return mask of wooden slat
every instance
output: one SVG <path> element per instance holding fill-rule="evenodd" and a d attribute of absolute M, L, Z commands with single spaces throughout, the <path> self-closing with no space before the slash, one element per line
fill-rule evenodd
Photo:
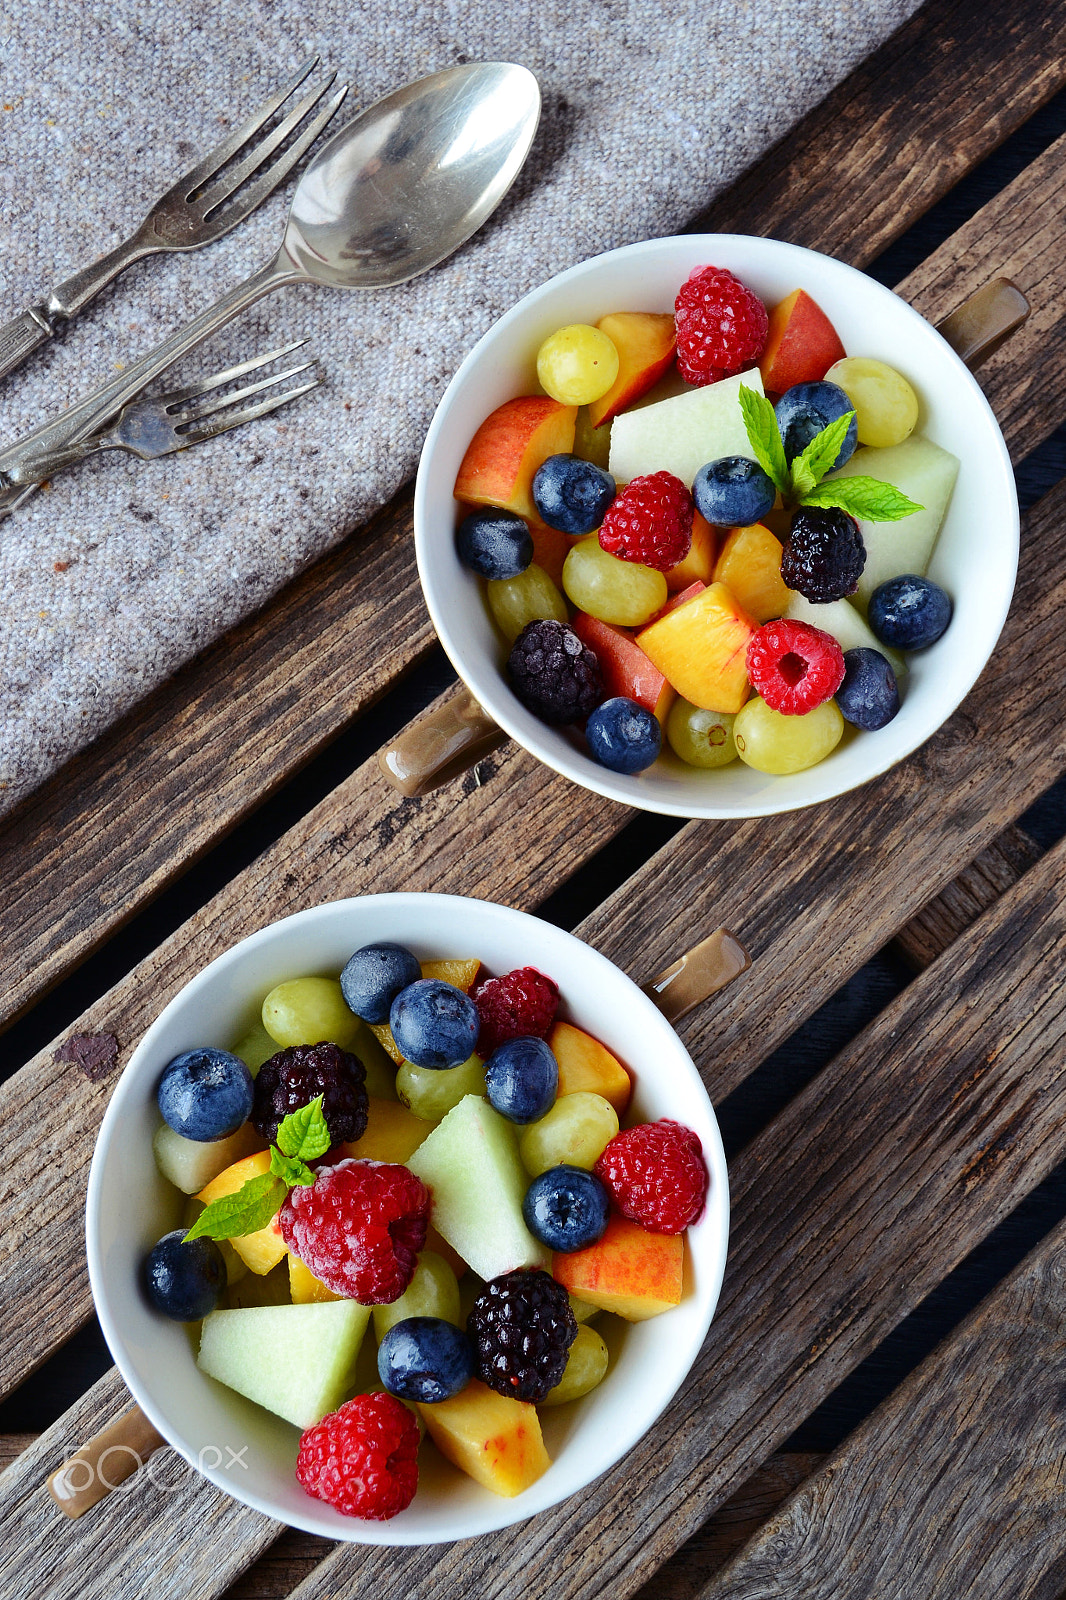
<path fill-rule="evenodd" d="M 304 1578 L 308 1576 L 333 1548 L 331 1541 L 293 1529 L 286 1529 L 273 1546 L 268 1549 L 226 1590 L 220 1600 L 285 1600 Z"/>
<path fill-rule="evenodd" d="M 149 698 L 0 826 L 0 1026 L 20 1014 L 283 783 L 429 647 L 430 631 L 418 592 L 410 544 L 409 496 L 402 497 L 249 623 L 237 629 Z M 719 200 L 703 226 L 791 238 L 862 264 L 886 244 L 1066 80 L 1066 5 L 998 8 L 974 32 L 968 7 L 956 0 L 935 0 L 795 130 L 776 152 Z M 870 174 L 890 198 L 871 219 Z"/>
<path fill-rule="evenodd" d="M 986 1300 L 927 1359 L 759 1532 L 726 1571 L 699 1591 L 702 1600 L 876 1600 L 917 1595 L 924 1600 L 1054 1600 L 1066 1582 L 1066 1521 L 1063 1517 L 1062 1463 L 1066 1456 L 1066 1417 L 1061 1400 L 1066 1358 L 1063 1291 L 1066 1274 L 1066 1224 L 1060 1224 Z"/>
<path fill-rule="evenodd" d="M 216 1489 L 168 1447 L 152 1457 L 150 1464 L 76 1522 L 69 1521 L 50 1499 L 44 1484 L 49 1474 L 129 1402 L 118 1371 L 112 1369 L 77 1404 L 34 1442 L 0 1475 L 0 1594 L 8 1600 L 139 1600 L 147 1594 L 170 1600 L 202 1600 L 221 1591 L 280 1532 L 280 1526 Z"/>
<path fill-rule="evenodd" d="M 14 1434 L 0 1434 L 0 1473 L 14 1462 L 30 1444 L 34 1443 L 40 1435 L 33 1433 L 18 1433 Z"/>
<path fill-rule="evenodd" d="M 1066 1081 L 1060 1067 L 1066 1043 L 1066 993 L 1058 982 L 1066 955 L 1066 849 L 1066 842 L 1050 852 L 827 1067 L 731 1165 L 732 1231 L 725 1287 L 709 1337 L 681 1394 L 640 1444 L 588 1492 L 524 1524 L 520 1540 L 507 1532 L 437 1551 L 335 1552 L 295 1592 L 299 1600 L 368 1600 L 386 1585 L 409 1600 L 497 1600 L 520 1591 L 529 1600 L 626 1599 L 874 1347 L 1066 1154 Z"/>
<path fill-rule="evenodd" d="M 710 230 L 771 235 L 827 252 L 861 267 L 869 263 L 1066 82 L 1066 7 L 1061 0 L 1027 0 L 1018 6 L 975 9 L 967 0 L 937 0 L 925 6 L 800 124 L 800 139 L 788 135 L 698 220 Z"/>
<path fill-rule="evenodd" d="M 1021 828 L 1011 824 L 962 871 L 944 891 L 920 909 L 895 936 L 894 945 L 915 970 L 921 970 L 944 952 L 958 935 L 968 927 L 1038 860 L 1043 851 Z"/>

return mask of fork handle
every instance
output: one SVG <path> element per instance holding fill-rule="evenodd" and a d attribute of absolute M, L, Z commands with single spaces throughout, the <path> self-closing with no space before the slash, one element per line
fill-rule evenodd
<path fill-rule="evenodd" d="M 0 328 L 0 381 L 14 370 L 36 349 L 53 337 L 59 327 L 79 312 L 109 283 L 137 259 L 155 252 L 159 247 L 143 243 L 139 232 L 55 288 L 39 303 L 23 311 Z"/>

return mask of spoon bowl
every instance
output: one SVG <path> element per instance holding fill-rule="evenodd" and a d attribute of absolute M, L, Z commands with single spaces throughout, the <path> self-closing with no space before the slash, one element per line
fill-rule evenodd
<path fill-rule="evenodd" d="M 540 95 L 536 77 L 524 67 L 507 63 L 478 63 L 455 67 L 410 84 L 372 105 L 332 136 L 305 171 L 294 196 L 282 250 L 304 278 L 337 287 L 368 289 L 397 285 L 425 272 L 458 249 L 498 206 L 524 163 L 539 121 Z"/>

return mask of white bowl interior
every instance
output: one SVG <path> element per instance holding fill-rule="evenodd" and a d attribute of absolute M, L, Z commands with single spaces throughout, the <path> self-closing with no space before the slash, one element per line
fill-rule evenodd
<path fill-rule="evenodd" d="M 962 701 L 988 660 L 1004 623 L 1015 581 L 1018 553 L 1018 506 L 1009 456 L 995 418 L 974 378 L 936 330 L 894 293 L 844 263 L 799 247 L 767 239 L 727 235 L 694 235 L 627 246 L 571 268 L 522 300 L 485 335 L 459 368 L 437 410 L 423 450 L 414 504 L 418 567 L 433 624 L 457 671 L 486 710 L 529 751 L 566 776 L 612 799 L 658 812 L 692 817 L 745 817 L 789 811 L 847 791 L 889 768 L 924 742 Z M 521 393 L 536 393 L 535 355 L 540 342 L 559 325 L 596 320 L 610 310 L 671 311 L 678 288 L 695 266 L 708 263 L 727 267 L 771 306 L 797 287 L 805 288 L 831 318 L 849 354 L 880 358 L 903 372 L 921 397 L 918 430 L 961 459 L 960 474 L 929 572 L 954 598 L 954 622 L 935 647 L 912 656 L 902 709 L 893 722 L 875 734 L 848 729 L 834 754 L 813 769 L 787 777 L 766 776 L 740 763 L 705 774 L 688 767 L 667 751 L 651 769 L 634 776 L 615 775 L 586 756 L 580 735 L 547 727 L 513 697 L 502 669 L 507 655 L 489 616 L 480 583 L 457 562 L 454 537 L 458 511 L 452 492 L 459 465 L 476 427 L 496 406 Z"/>
<path fill-rule="evenodd" d="M 465 1538 L 519 1521 L 577 1491 L 621 1457 L 655 1420 L 685 1377 L 704 1339 L 720 1291 L 728 1237 L 728 1179 L 718 1126 L 699 1075 L 675 1032 L 630 979 L 591 947 L 535 917 L 486 902 L 436 895 L 396 894 L 341 901 L 308 910 L 262 930 L 218 958 L 172 1000 L 138 1046 L 115 1089 L 98 1137 L 88 1184 L 87 1249 L 91 1284 L 104 1335 L 134 1398 L 177 1451 L 225 1491 L 274 1518 L 326 1537 L 375 1544 L 416 1544 Z M 493 973 L 532 963 L 557 979 L 564 994 L 563 1014 L 604 1041 L 634 1072 L 637 1121 L 672 1116 L 697 1130 L 712 1179 L 706 1213 L 687 1233 L 684 1301 L 679 1307 L 645 1323 L 630 1325 L 612 1346 L 612 1368 L 602 1385 L 584 1400 L 542 1412 L 545 1440 L 554 1465 L 535 1485 L 514 1500 L 501 1498 L 475 1484 L 425 1445 L 420 1455 L 420 1487 L 411 1507 L 387 1523 L 359 1522 L 304 1494 L 293 1474 L 299 1435 L 295 1429 L 198 1371 L 188 1330 L 153 1313 L 138 1287 L 143 1256 L 163 1233 L 180 1224 L 183 1198 L 157 1174 L 150 1141 L 159 1123 L 154 1091 L 163 1068 L 174 1055 L 202 1043 L 231 1045 L 272 986 L 294 976 L 338 973 L 353 950 L 378 938 L 405 942 L 423 959 L 477 955 Z"/>

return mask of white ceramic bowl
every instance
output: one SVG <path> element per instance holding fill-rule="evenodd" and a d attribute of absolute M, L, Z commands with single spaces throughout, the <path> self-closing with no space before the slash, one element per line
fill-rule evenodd
<path fill-rule="evenodd" d="M 89 1177 L 86 1225 L 90 1281 L 104 1336 L 135 1400 L 174 1448 L 220 1488 L 272 1518 L 332 1539 L 393 1546 L 463 1539 L 519 1521 L 575 1493 L 619 1459 L 655 1421 L 685 1377 L 704 1340 L 722 1283 L 728 1236 L 728 1180 L 718 1125 L 696 1068 L 671 1026 L 631 980 L 603 956 L 565 932 L 524 913 L 482 901 L 426 894 L 391 894 L 338 901 L 308 910 L 262 929 L 218 958 L 181 990 L 146 1033 L 116 1086 L 101 1127 Z M 287 978 L 319 973 L 336 975 L 356 948 L 379 939 L 404 941 L 423 959 L 476 955 L 496 974 L 529 963 L 556 977 L 564 994 L 561 1013 L 605 1042 L 633 1071 L 636 1120 L 672 1117 L 696 1129 L 702 1141 L 712 1180 L 706 1213 L 687 1233 L 684 1297 L 680 1307 L 623 1331 L 605 1382 L 584 1400 L 542 1412 L 546 1446 L 554 1464 L 538 1482 L 514 1500 L 494 1496 L 423 1446 L 418 1494 L 409 1509 L 387 1523 L 356 1521 L 304 1493 L 294 1477 L 298 1431 L 199 1372 L 187 1330 L 152 1311 L 137 1286 L 144 1255 L 162 1234 L 180 1224 L 184 1199 L 156 1172 L 151 1141 L 159 1120 L 154 1094 L 162 1069 L 174 1055 L 202 1043 L 229 1044 L 241 1035 L 271 987 Z"/>
<path fill-rule="evenodd" d="M 994 416 L 973 376 L 935 329 L 896 295 L 858 271 L 821 254 L 775 240 L 731 235 L 691 235 L 636 244 L 591 259 L 562 273 L 524 298 L 489 330 L 459 367 L 438 408 L 425 441 L 416 488 L 414 514 L 417 561 L 430 616 L 454 667 L 478 701 L 513 738 L 555 770 L 606 797 L 651 811 L 690 817 L 749 817 L 790 811 L 844 793 L 895 765 L 929 738 L 962 701 L 990 657 L 1007 614 L 1017 571 L 1019 518 L 1011 461 Z M 799 286 L 809 292 L 831 318 L 849 354 L 880 357 L 909 378 L 922 400 L 918 429 L 961 459 L 960 475 L 928 574 L 954 597 L 954 622 L 936 646 L 912 657 L 901 713 L 884 729 L 872 734 L 849 729 L 834 753 L 818 766 L 788 777 L 766 776 L 740 763 L 708 773 L 689 768 L 668 751 L 644 774 L 616 775 L 589 758 L 578 733 L 547 727 L 514 698 L 502 669 L 507 654 L 495 630 L 479 582 L 458 563 L 454 535 L 459 511 L 451 490 L 474 429 L 494 408 L 516 395 L 536 392 L 535 351 L 553 329 L 618 310 L 671 311 L 678 288 L 696 265 L 710 263 L 729 268 L 771 306 Z"/>

